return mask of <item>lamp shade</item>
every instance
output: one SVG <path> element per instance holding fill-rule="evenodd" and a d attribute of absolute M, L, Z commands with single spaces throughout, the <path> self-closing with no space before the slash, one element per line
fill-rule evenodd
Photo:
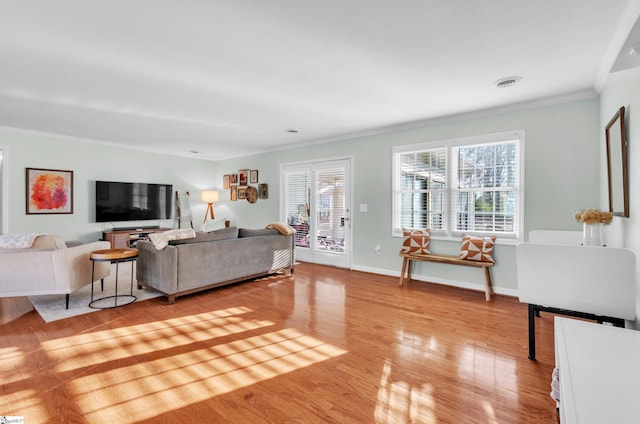
<path fill-rule="evenodd" d="M 218 202 L 219 198 L 219 192 L 214 190 L 209 190 L 207 191 L 202 191 L 201 194 L 201 201 L 208 203 Z"/>

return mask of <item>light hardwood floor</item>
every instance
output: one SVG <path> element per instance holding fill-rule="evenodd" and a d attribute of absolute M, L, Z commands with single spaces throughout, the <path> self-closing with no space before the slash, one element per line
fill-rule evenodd
<path fill-rule="evenodd" d="M 0 415 L 25 416 L 25 423 L 187 423 L 556 423 L 555 403 L 549 398 L 551 373 L 554 366 L 552 315 L 544 313 L 537 323 L 537 362 L 527 360 L 527 309 L 514 298 L 499 295 L 486 303 L 483 293 L 414 281 L 399 288 L 396 278 L 307 264 L 299 264 L 293 276 L 276 276 L 187 296 L 170 305 L 158 298 L 47 324 L 20 299 L 1 299 L 0 372 Z"/>

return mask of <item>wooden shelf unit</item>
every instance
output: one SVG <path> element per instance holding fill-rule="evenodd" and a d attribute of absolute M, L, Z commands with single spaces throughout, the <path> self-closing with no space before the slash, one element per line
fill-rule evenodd
<path fill-rule="evenodd" d="M 148 240 L 148 234 L 170 230 L 170 228 L 146 228 L 131 229 L 109 230 L 103 232 L 103 240 L 110 242 L 112 249 L 119 248 L 135 248 L 138 240 Z"/>

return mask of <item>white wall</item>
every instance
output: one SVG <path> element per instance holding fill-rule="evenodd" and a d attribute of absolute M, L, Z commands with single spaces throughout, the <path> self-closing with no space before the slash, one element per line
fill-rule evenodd
<path fill-rule="evenodd" d="M 279 170 L 281 164 L 349 156 L 353 158 L 353 251 L 353 267 L 357 269 L 398 276 L 401 264 L 398 254 L 401 239 L 391 237 L 391 152 L 393 146 L 522 129 L 525 133 L 526 176 L 525 233 L 533 229 L 555 229 L 578 230 L 582 227 L 572 219 L 574 210 L 598 204 L 600 179 L 598 174 L 600 138 L 599 101 L 595 98 L 527 109 L 487 113 L 481 116 L 427 123 L 416 128 L 319 145 L 309 146 L 218 162 L 172 157 L 73 141 L 67 138 L 28 133 L 0 128 L 0 146 L 10 147 L 9 174 L 9 231 L 14 232 L 44 232 L 60 234 L 66 239 L 96 240 L 105 225 L 93 223 L 93 183 L 96 179 L 170 183 L 177 189 L 196 191 L 215 188 L 221 190 L 221 201 L 215 204 L 217 218 L 228 217 L 236 226 L 261 227 L 279 218 Z M 75 179 L 75 213 L 71 215 L 41 216 L 25 215 L 25 166 L 73 170 Z M 270 197 L 252 205 L 245 201 L 229 202 L 229 191 L 222 189 L 222 175 L 246 169 L 259 169 L 260 183 L 269 183 Z M 415 273 L 451 283 L 483 288 L 483 275 L 479 270 L 433 264 L 416 264 Z M 497 264 L 491 273 L 498 293 L 516 294 L 514 245 L 499 245 L 496 249 Z M 457 253 L 459 242 L 435 240 L 432 245 L 435 252 Z M 195 222 L 200 224 L 206 206 L 195 200 Z M 368 203 L 368 212 L 362 213 L 356 205 Z M 376 255 L 374 245 L 382 245 L 382 255 Z"/>
<path fill-rule="evenodd" d="M 636 299 L 636 310 L 640 312 L 640 173 L 638 169 L 640 162 L 640 67 L 610 74 L 600 96 L 600 156 L 601 204 L 602 208 L 608 209 L 606 153 L 604 129 L 609 121 L 622 105 L 626 108 L 626 131 L 628 142 L 629 202 L 630 218 L 614 217 L 613 224 L 606 228 L 608 244 L 630 248 L 635 252 L 637 258 L 636 273 Z M 640 328 L 640 319 L 636 318 L 636 328 Z"/>

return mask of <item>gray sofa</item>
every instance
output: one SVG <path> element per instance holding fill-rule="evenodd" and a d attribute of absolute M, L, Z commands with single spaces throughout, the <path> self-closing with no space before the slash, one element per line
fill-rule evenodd
<path fill-rule="evenodd" d="M 278 272 L 292 273 L 294 262 L 293 235 L 282 235 L 275 229 L 248 229 L 232 227 L 206 233 L 202 232 L 197 233 L 195 238 L 171 241 L 163 250 L 157 250 L 151 241 L 138 241 L 137 246 L 139 252 L 136 269 L 137 285 L 152 288 L 166 295 L 170 304 L 175 303 L 177 297 L 223 285 L 254 278 Z"/>

